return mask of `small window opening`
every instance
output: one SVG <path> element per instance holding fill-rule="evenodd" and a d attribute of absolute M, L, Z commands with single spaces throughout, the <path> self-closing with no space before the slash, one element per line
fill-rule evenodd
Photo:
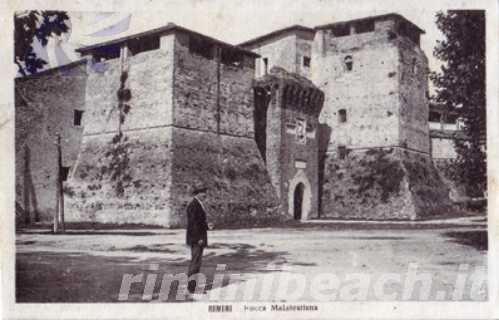
<path fill-rule="evenodd" d="M 214 55 L 214 49 L 213 51 L 214 46 L 212 43 L 199 37 L 191 36 L 189 39 L 189 49 L 190 53 L 191 53 L 204 57 L 208 59 L 213 59 Z"/>
<path fill-rule="evenodd" d="M 352 56 L 349 55 L 344 58 L 344 63 L 346 71 L 352 71 L 353 67 L 353 60 Z"/>
<path fill-rule="evenodd" d="M 264 70 L 264 74 L 267 74 L 268 72 L 268 58 L 263 58 Z"/>
<path fill-rule="evenodd" d="M 74 126 L 80 126 L 82 125 L 82 121 L 83 113 L 85 111 L 79 110 L 74 110 Z"/>
<path fill-rule="evenodd" d="M 431 111 L 429 114 L 429 121 L 432 122 L 440 122 L 441 120 L 441 114 L 438 112 Z"/>
<path fill-rule="evenodd" d="M 350 35 L 350 26 L 346 24 L 342 25 L 340 25 L 334 26 L 331 30 L 334 37 L 341 37 Z"/>
<path fill-rule="evenodd" d="M 448 113 L 444 119 L 443 120 L 444 123 L 449 124 L 456 124 L 459 120 L 458 114 L 456 113 Z"/>
<path fill-rule="evenodd" d="M 110 45 L 108 46 L 102 47 L 95 49 L 95 50 L 92 54 L 93 60 L 96 62 L 103 62 L 103 61 L 115 59 L 120 57 L 120 46 L 116 45 Z"/>
<path fill-rule="evenodd" d="M 133 55 L 135 55 L 139 53 L 159 49 L 160 45 L 160 38 L 156 36 L 156 37 L 137 38 L 128 42 L 128 47 Z"/>
<path fill-rule="evenodd" d="M 417 71 L 417 62 L 416 58 L 413 58 L 411 64 L 411 70 L 414 75 Z"/>
<path fill-rule="evenodd" d="M 341 159 L 345 159 L 347 154 L 347 148 L 344 146 L 338 146 L 338 158 Z"/>
<path fill-rule="evenodd" d="M 303 59 L 303 66 L 306 67 L 310 67 L 311 62 L 311 58 L 307 56 L 304 56 Z"/>
<path fill-rule="evenodd" d="M 345 109 L 341 109 L 338 111 L 339 121 L 341 123 L 345 123 L 347 120 L 347 113 Z"/>
<path fill-rule="evenodd" d="M 221 57 L 221 62 L 226 65 L 231 66 L 239 67 L 242 66 L 244 57 L 242 53 L 238 51 L 225 48 L 222 50 Z"/>
<path fill-rule="evenodd" d="M 61 177 L 62 181 L 67 181 L 68 177 L 69 177 L 70 167 L 66 167 L 64 165 L 61 169 Z"/>
<path fill-rule="evenodd" d="M 362 33 L 373 32 L 375 28 L 374 21 L 375 20 L 369 20 L 365 21 L 362 21 L 355 24 L 355 32 L 358 33 Z"/>

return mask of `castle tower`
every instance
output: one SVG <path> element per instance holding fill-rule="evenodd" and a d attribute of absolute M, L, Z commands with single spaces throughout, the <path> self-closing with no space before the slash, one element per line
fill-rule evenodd
<path fill-rule="evenodd" d="M 314 29 L 299 25 L 294 25 L 251 39 L 238 45 L 252 51 L 258 54 L 255 65 L 255 77 L 261 77 L 268 73 L 275 66 L 282 68 L 288 72 L 292 73 L 296 73 L 302 76 L 310 78 L 311 64 L 312 44 L 315 32 Z"/>
<path fill-rule="evenodd" d="M 428 68 L 426 56 L 419 46 L 420 35 L 425 32 L 401 16 L 394 14 L 379 16 L 330 24 L 318 27 L 314 40 L 312 59 L 312 79 L 326 94 L 325 107 L 320 117 L 322 122 L 330 126 L 333 132 L 327 148 L 327 152 L 336 152 L 343 147 L 352 150 L 386 147 L 401 148 L 424 154 L 429 154 L 428 100 L 427 96 Z"/>
<path fill-rule="evenodd" d="M 341 218 L 384 219 L 415 219 L 444 212 L 448 198 L 448 190 L 442 182 L 431 161 L 429 146 L 428 107 L 427 89 L 428 77 L 427 58 L 419 46 L 420 36 L 425 32 L 401 16 L 396 14 L 378 16 L 330 24 L 317 27 L 312 52 L 312 80 L 325 94 L 325 101 L 320 120 L 330 132 L 321 143 L 321 166 L 322 206 L 323 216 Z"/>
<path fill-rule="evenodd" d="M 193 186 L 201 182 L 208 187 L 208 199 L 205 204 L 211 221 L 218 225 L 237 224 L 241 226 L 252 226 L 259 222 L 266 224 L 283 216 L 277 210 L 279 203 L 254 139 L 253 98 L 252 82 L 254 75 L 254 61 L 256 54 L 178 26 L 171 24 L 160 29 L 78 49 L 89 60 L 81 151 L 70 182 L 75 195 L 67 202 L 73 220 L 118 223 L 140 223 L 174 227 L 183 226 L 185 221 L 185 207 L 190 200 Z"/>
<path fill-rule="evenodd" d="M 265 76 L 256 80 L 254 85 L 255 97 L 255 118 L 256 140 L 260 151 L 266 162 L 267 170 L 273 185 L 281 201 L 281 209 L 296 220 L 304 220 L 318 217 L 319 190 L 318 171 L 318 129 L 318 118 L 323 102 L 323 93 L 312 84 L 310 80 L 294 73 L 288 73 L 284 69 L 275 67 Z"/>

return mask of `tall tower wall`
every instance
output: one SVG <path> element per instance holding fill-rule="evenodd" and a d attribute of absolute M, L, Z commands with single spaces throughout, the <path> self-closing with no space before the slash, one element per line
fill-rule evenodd
<path fill-rule="evenodd" d="M 172 152 L 173 163 L 172 170 L 172 218 L 177 225 L 182 225 L 185 219 L 185 208 L 191 198 L 192 186 L 201 183 L 208 188 L 208 196 L 205 204 L 208 209 L 208 219 L 218 225 L 232 225 L 251 226 L 270 223 L 281 219 L 278 200 L 267 173 L 264 162 L 258 151 L 254 136 L 254 111 L 252 85 L 254 74 L 254 58 L 230 48 L 222 47 L 187 34 L 177 34 L 175 43 L 174 102 L 174 116 Z M 196 46 L 201 47 L 203 52 L 197 52 Z"/>
<path fill-rule="evenodd" d="M 312 81 L 325 92 L 325 104 L 319 119 L 324 128 L 321 142 L 320 171 L 322 193 L 321 206 L 322 217 L 373 219 L 415 219 L 445 213 L 450 205 L 448 191 L 434 167 L 429 154 L 428 104 L 427 97 L 427 60 L 419 45 L 419 36 L 422 31 L 399 15 L 387 15 L 337 23 L 317 28 L 314 40 L 312 59 Z"/>

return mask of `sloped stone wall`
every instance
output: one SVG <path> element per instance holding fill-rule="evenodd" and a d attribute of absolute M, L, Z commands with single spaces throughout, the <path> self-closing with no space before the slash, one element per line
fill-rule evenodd
<path fill-rule="evenodd" d="M 127 132 L 125 142 L 121 145 L 126 155 L 126 169 L 121 175 L 117 175 L 116 168 L 111 166 L 111 161 L 113 149 L 112 134 L 89 136 L 84 137 L 77 170 L 66 188 L 66 221 L 88 221 L 118 224 L 142 224 L 167 226 L 171 225 L 169 208 L 171 199 L 170 194 L 172 157 L 171 148 L 171 128 L 158 128 L 145 131 Z M 117 182 L 121 182 L 122 192 L 118 192 Z"/>
<path fill-rule="evenodd" d="M 382 220 L 391 219 L 419 219 L 446 213 L 450 210 L 449 191 L 443 182 L 428 156 L 395 148 L 386 148 L 384 149 L 372 149 L 362 152 L 351 152 L 343 159 L 339 159 L 336 153 L 328 154 L 325 161 L 325 172 L 322 199 L 322 212 L 321 217 L 326 218 Z"/>
<path fill-rule="evenodd" d="M 192 187 L 198 183 L 203 183 L 209 188 L 207 204 L 209 220 L 219 226 L 246 226 L 267 225 L 280 221 L 284 218 L 278 208 L 279 204 L 254 138 L 254 112 L 252 83 L 254 74 L 254 62 L 252 57 L 243 56 L 239 65 L 229 65 L 217 59 L 215 47 L 211 47 L 213 54 L 211 58 L 192 52 L 189 47 L 189 34 L 178 33 L 175 39 L 174 106 L 172 186 L 171 190 L 172 208 L 172 220 L 175 226 L 185 226 L 185 207 L 191 199 Z"/>
<path fill-rule="evenodd" d="M 286 218 L 279 209 L 279 204 L 275 191 L 270 182 L 268 174 L 255 142 L 252 138 L 236 137 L 180 128 L 175 128 L 173 134 L 173 162 L 171 174 L 172 179 L 171 196 L 174 226 L 185 226 L 185 212 L 186 206 L 191 199 L 192 187 L 200 182 L 209 188 L 206 204 L 208 212 L 208 220 L 218 226 L 235 226 L 248 227 L 260 225 L 270 225 L 279 222 Z"/>

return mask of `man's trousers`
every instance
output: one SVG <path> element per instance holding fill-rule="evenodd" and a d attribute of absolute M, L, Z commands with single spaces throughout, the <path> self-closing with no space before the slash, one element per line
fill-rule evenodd
<path fill-rule="evenodd" d="M 188 272 L 187 276 L 190 277 L 200 272 L 201 267 L 203 251 L 204 247 L 198 244 L 194 244 L 192 245 L 191 246 L 191 260 L 189 265 Z M 188 284 L 188 289 L 190 293 L 194 293 L 196 286 L 196 281 L 194 280 L 190 280 Z"/>

